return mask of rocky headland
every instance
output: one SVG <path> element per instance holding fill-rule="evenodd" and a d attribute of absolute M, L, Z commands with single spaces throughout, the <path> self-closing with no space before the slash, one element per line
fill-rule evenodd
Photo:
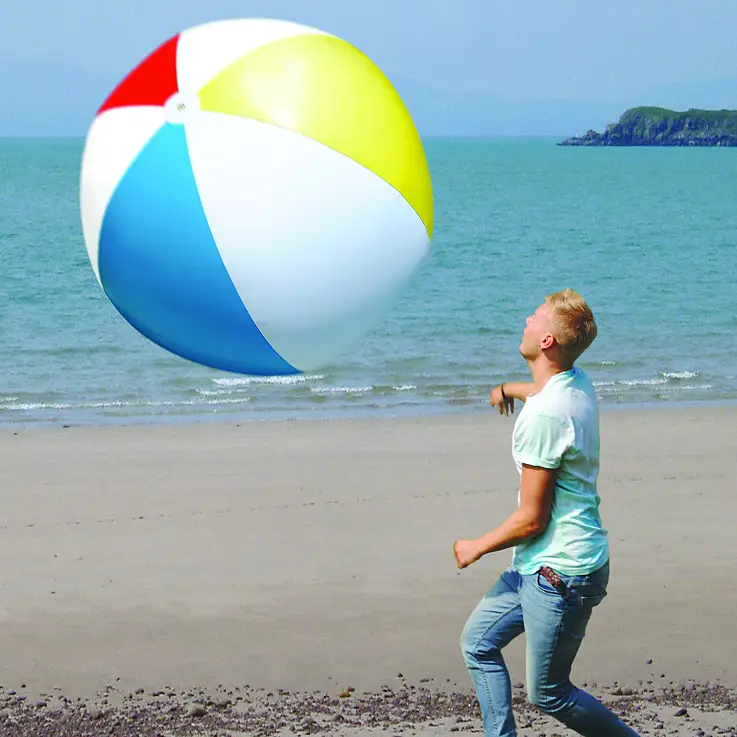
<path fill-rule="evenodd" d="M 620 118 L 618 122 L 607 125 L 603 133 L 590 130 L 582 136 L 569 138 L 557 144 L 564 146 L 696 146 L 729 147 L 737 146 L 737 110 L 705 110 L 691 109 L 681 112 L 655 107 L 638 107 L 627 110 Z"/>

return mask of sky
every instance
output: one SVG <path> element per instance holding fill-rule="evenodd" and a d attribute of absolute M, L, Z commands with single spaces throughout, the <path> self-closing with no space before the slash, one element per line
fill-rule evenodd
<path fill-rule="evenodd" d="M 612 4 L 581 0 L 0 0 L 0 135 L 84 136 L 97 108 L 115 85 L 152 50 L 175 33 L 197 24 L 225 18 L 272 17 L 304 23 L 340 36 L 368 55 L 395 84 L 423 135 L 575 135 L 616 120 L 627 107 L 648 104 L 684 109 L 690 107 L 737 108 L 737 0 L 618 0 Z"/>

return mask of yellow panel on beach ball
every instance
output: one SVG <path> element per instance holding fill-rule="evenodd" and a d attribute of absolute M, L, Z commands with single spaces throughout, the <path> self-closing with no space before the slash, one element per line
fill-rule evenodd
<path fill-rule="evenodd" d="M 201 110 L 241 116 L 284 128 L 313 139 L 350 158 L 374 173 L 400 192 L 421 218 L 431 238 L 433 229 L 433 201 L 430 175 L 422 143 L 413 121 L 402 100 L 389 81 L 373 62 L 347 42 L 329 35 L 298 35 L 261 46 L 239 58 L 198 91 Z"/>

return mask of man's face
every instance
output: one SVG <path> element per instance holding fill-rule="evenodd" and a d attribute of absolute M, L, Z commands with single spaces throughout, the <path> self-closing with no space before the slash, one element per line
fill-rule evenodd
<path fill-rule="evenodd" d="M 526 324 L 519 350 L 522 356 L 528 360 L 534 360 L 542 353 L 542 349 L 551 347 L 554 343 L 552 313 L 547 304 L 543 302 L 532 315 L 526 318 Z"/>

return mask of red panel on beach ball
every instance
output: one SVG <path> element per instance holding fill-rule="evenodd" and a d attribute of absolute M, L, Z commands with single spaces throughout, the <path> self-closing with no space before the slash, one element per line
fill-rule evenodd
<path fill-rule="evenodd" d="M 178 89 L 176 63 L 176 57 L 179 34 L 166 42 L 151 54 L 124 79 L 112 93 L 101 107 L 98 114 L 108 109 L 120 107 L 149 105 L 162 106 Z"/>

